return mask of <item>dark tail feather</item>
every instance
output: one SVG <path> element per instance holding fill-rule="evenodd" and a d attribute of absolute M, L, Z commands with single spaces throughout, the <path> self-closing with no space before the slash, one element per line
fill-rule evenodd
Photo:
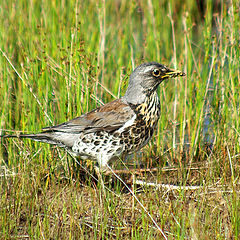
<path fill-rule="evenodd" d="M 27 134 L 11 135 L 1 135 L 0 137 L 3 138 L 28 138 L 35 141 L 43 142 L 56 145 L 61 145 L 58 141 L 54 140 L 52 134 L 48 133 L 46 133 L 42 132 L 44 133 L 31 134 Z"/>
<path fill-rule="evenodd" d="M 66 147 L 71 148 L 78 137 L 78 134 L 71 134 L 62 132 L 52 131 L 45 131 L 47 132 L 43 132 L 34 134 L 28 134 L 10 135 L 0 135 L 1 138 L 28 138 L 35 141 L 42 142 L 50 144 L 57 145 L 61 147 Z"/>

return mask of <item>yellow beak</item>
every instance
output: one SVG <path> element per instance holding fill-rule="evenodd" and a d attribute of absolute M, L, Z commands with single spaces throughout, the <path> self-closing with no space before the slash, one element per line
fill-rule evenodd
<path fill-rule="evenodd" d="M 172 77 L 172 78 L 180 76 L 184 76 L 187 75 L 183 72 L 179 70 L 167 69 L 169 70 L 165 73 L 166 74 L 161 77 L 163 78 L 167 78 Z"/>

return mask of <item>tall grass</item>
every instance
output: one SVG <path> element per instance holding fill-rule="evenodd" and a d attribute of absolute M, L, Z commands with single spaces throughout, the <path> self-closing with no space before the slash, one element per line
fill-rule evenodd
<path fill-rule="evenodd" d="M 183 239 L 187 238 L 204 239 L 236 239 L 240 237 L 239 178 L 240 122 L 239 118 L 240 72 L 239 50 L 240 8 L 239 2 L 234 0 L 229 2 L 206 1 L 203 12 L 194 1 L 94 1 L 4 1 L 0 2 L 0 110 L 0 128 L 2 133 L 29 132 L 39 132 L 42 127 L 63 122 L 123 95 L 126 89 L 129 75 L 138 64 L 148 61 L 156 61 L 185 71 L 187 77 L 165 81 L 159 88 L 162 112 L 157 132 L 150 144 L 143 151 L 143 158 L 138 157 L 136 162 L 145 167 L 158 167 L 158 171 L 138 176 L 148 182 L 153 181 L 162 184 L 172 184 L 176 186 L 196 185 L 198 190 L 187 190 L 183 187 L 177 190 L 166 190 L 165 185 L 157 191 L 143 186 L 140 192 L 133 188 L 139 199 L 169 239 Z M 27 140 L 1 140 L 0 155 L 1 170 L 0 191 L 0 235 L 2 239 L 19 238 L 43 239 L 116 238 L 150 239 L 162 237 L 146 213 L 119 182 L 110 184 L 114 177 L 107 182 L 111 190 L 104 195 L 91 176 L 92 166 L 91 162 L 78 160 L 81 165 L 90 172 L 82 179 L 82 168 L 63 150 Z"/>

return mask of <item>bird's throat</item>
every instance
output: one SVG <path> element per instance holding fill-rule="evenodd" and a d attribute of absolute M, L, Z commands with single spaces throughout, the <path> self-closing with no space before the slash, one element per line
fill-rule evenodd
<path fill-rule="evenodd" d="M 152 127 L 152 126 L 156 125 L 159 119 L 160 115 L 160 102 L 158 96 L 156 92 L 154 92 L 154 93 L 147 97 L 146 97 L 144 102 L 140 104 L 136 105 L 135 104 L 134 110 L 137 116 L 137 118 L 139 118 L 143 121 L 148 125 Z"/>

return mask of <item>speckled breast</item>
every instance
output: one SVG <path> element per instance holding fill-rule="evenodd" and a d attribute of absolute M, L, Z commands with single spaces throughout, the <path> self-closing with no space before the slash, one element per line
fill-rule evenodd
<path fill-rule="evenodd" d="M 153 95 L 145 99 L 147 100 L 143 103 L 138 105 L 131 105 L 132 108 L 136 114 L 136 118 L 133 124 L 127 128 L 121 133 L 121 137 L 123 141 L 125 144 L 125 151 L 123 151 L 127 153 L 131 153 L 134 151 L 138 150 L 147 144 L 156 129 L 158 121 L 160 117 L 160 103 L 157 94 L 153 94 Z"/>

